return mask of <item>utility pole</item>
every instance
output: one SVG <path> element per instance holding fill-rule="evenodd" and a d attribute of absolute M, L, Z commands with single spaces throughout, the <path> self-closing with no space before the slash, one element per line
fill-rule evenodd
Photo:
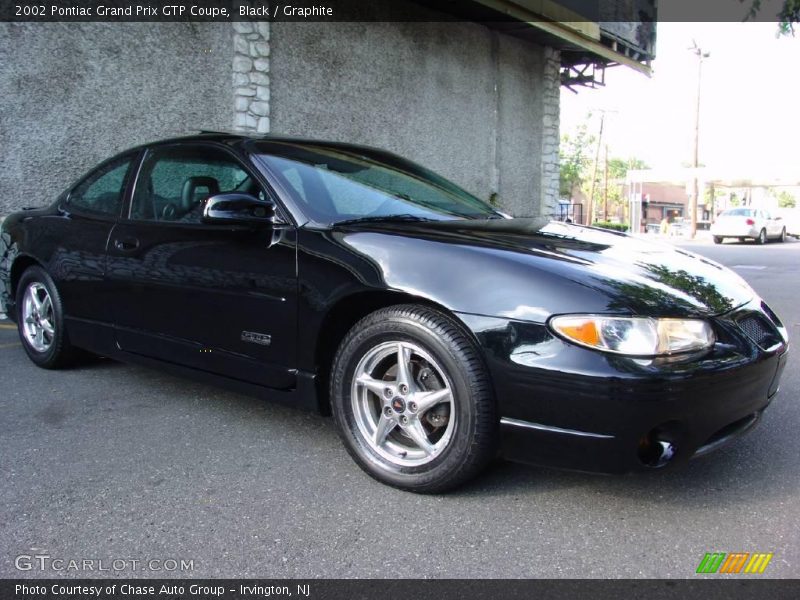
<path fill-rule="evenodd" d="M 587 225 L 591 225 L 594 218 L 594 196 L 598 165 L 602 140 L 605 116 L 605 111 L 601 111 L 601 115 L 599 132 L 595 159 L 593 168 L 588 207 Z"/>
<path fill-rule="evenodd" d="M 689 209 L 690 213 L 690 226 L 689 235 L 690 239 L 694 238 L 696 234 L 697 224 L 697 209 L 699 201 L 699 183 L 697 173 L 699 166 L 699 135 L 701 96 L 702 70 L 703 59 L 710 57 L 710 52 L 703 51 L 693 39 L 693 46 L 688 49 L 694 53 L 697 59 L 697 82 L 695 114 L 693 150 L 693 183 L 692 192 Z"/>
<path fill-rule="evenodd" d="M 608 144 L 605 144 L 604 151 L 604 221 L 608 223 L 608 176 L 609 172 L 608 165 Z"/>
<path fill-rule="evenodd" d="M 714 182 L 712 181 L 709 186 L 710 202 L 710 217 L 712 221 L 715 219 L 716 209 L 716 188 Z"/>

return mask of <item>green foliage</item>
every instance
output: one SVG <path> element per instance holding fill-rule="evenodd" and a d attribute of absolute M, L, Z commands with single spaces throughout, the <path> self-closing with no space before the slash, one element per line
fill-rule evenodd
<path fill-rule="evenodd" d="M 607 174 L 608 182 L 605 181 L 606 165 L 601 162 L 597 167 L 596 178 L 592 187 L 592 173 L 595 169 L 594 160 L 597 149 L 595 137 L 588 132 L 591 118 L 591 112 L 576 129 L 573 135 L 562 135 L 560 147 L 560 198 L 573 200 L 578 190 L 582 190 L 587 196 L 593 186 L 595 212 L 606 207 L 604 200 L 607 186 L 608 215 L 619 214 L 620 208 L 625 202 L 622 187 L 619 182 L 625 178 L 629 169 L 645 169 L 649 167 L 643 161 L 635 158 L 626 159 L 617 157 L 608 157 Z"/>
<path fill-rule="evenodd" d="M 588 171 L 591 163 L 590 152 L 596 138 L 588 133 L 588 119 L 592 115 L 588 115 L 586 121 L 578 126 L 574 136 L 564 134 L 561 139 L 559 156 L 560 160 L 560 197 L 571 199 L 576 189 L 580 188 L 588 177 Z"/>
<path fill-rule="evenodd" d="M 725 191 L 719 189 L 715 189 L 711 187 L 706 187 L 704 194 L 704 202 L 707 204 L 712 204 L 716 199 L 721 197 L 725 195 Z"/>
<path fill-rule="evenodd" d="M 640 159 L 632 158 L 626 159 L 615 157 L 608 159 L 608 178 L 609 178 L 607 195 L 608 199 L 608 215 L 614 215 L 619 214 L 620 207 L 626 203 L 623 187 L 618 183 L 625 180 L 628 170 L 636 170 L 649 168 L 647 164 Z M 595 198 L 600 204 L 598 208 L 604 209 L 604 194 L 602 177 L 596 186 Z"/>
<path fill-rule="evenodd" d="M 609 158 L 608 165 L 608 173 L 610 179 L 624 179 L 627 175 L 628 170 L 640 170 L 649 168 L 645 162 L 640 159 L 632 157 L 628 159 L 616 158 Z"/>
<path fill-rule="evenodd" d="M 797 204 L 795 196 L 785 190 L 782 190 L 776 194 L 777 199 L 779 208 L 796 208 Z"/>
<path fill-rule="evenodd" d="M 778 16 L 779 20 L 779 34 L 790 34 L 794 35 L 794 24 L 800 21 L 800 0 L 785 0 L 784 4 Z"/>
<path fill-rule="evenodd" d="M 778 14 L 778 35 L 794 35 L 794 25 L 800 21 L 800 0 L 784 0 L 783 6 Z M 756 18 L 762 7 L 762 0 L 738 0 L 741 2 L 749 2 L 750 6 L 744 20 L 752 20 Z"/>
<path fill-rule="evenodd" d="M 599 221 L 592 224 L 595 227 L 616 231 L 623 232 L 627 232 L 629 228 L 626 224 L 620 223 L 616 223 L 605 221 Z"/>

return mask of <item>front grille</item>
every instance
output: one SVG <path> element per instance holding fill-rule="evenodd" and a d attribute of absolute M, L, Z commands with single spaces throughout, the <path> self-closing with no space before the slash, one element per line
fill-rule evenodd
<path fill-rule="evenodd" d="M 763 316 L 757 313 L 752 313 L 747 316 L 739 320 L 737 324 L 747 336 L 759 346 L 763 348 L 767 348 L 779 343 L 781 339 L 776 327 Z"/>

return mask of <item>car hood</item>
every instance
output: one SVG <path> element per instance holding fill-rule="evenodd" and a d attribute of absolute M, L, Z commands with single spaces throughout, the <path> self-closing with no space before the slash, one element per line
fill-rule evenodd
<path fill-rule="evenodd" d="M 579 312 L 615 313 L 654 316 L 709 316 L 725 313 L 751 300 L 755 293 L 738 275 L 718 263 L 664 243 L 650 242 L 637 237 L 604 230 L 539 219 L 504 219 L 390 223 L 363 223 L 333 229 L 341 242 L 377 265 L 387 286 L 432 299 L 456 311 L 542 322 L 552 315 Z"/>

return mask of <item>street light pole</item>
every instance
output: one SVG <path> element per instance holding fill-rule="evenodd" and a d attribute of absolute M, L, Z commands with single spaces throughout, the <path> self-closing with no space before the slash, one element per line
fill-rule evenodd
<path fill-rule="evenodd" d="M 703 59 L 710 57 L 710 53 L 702 50 L 693 40 L 693 47 L 689 48 L 696 56 L 698 61 L 695 115 L 693 149 L 693 185 L 689 208 L 690 214 L 690 225 L 689 236 L 691 240 L 695 238 L 697 226 L 697 210 L 699 202 L 699 183 L 697 173 L 699 166 L 699 137 L 701 94 L 702 70 Z"/>

